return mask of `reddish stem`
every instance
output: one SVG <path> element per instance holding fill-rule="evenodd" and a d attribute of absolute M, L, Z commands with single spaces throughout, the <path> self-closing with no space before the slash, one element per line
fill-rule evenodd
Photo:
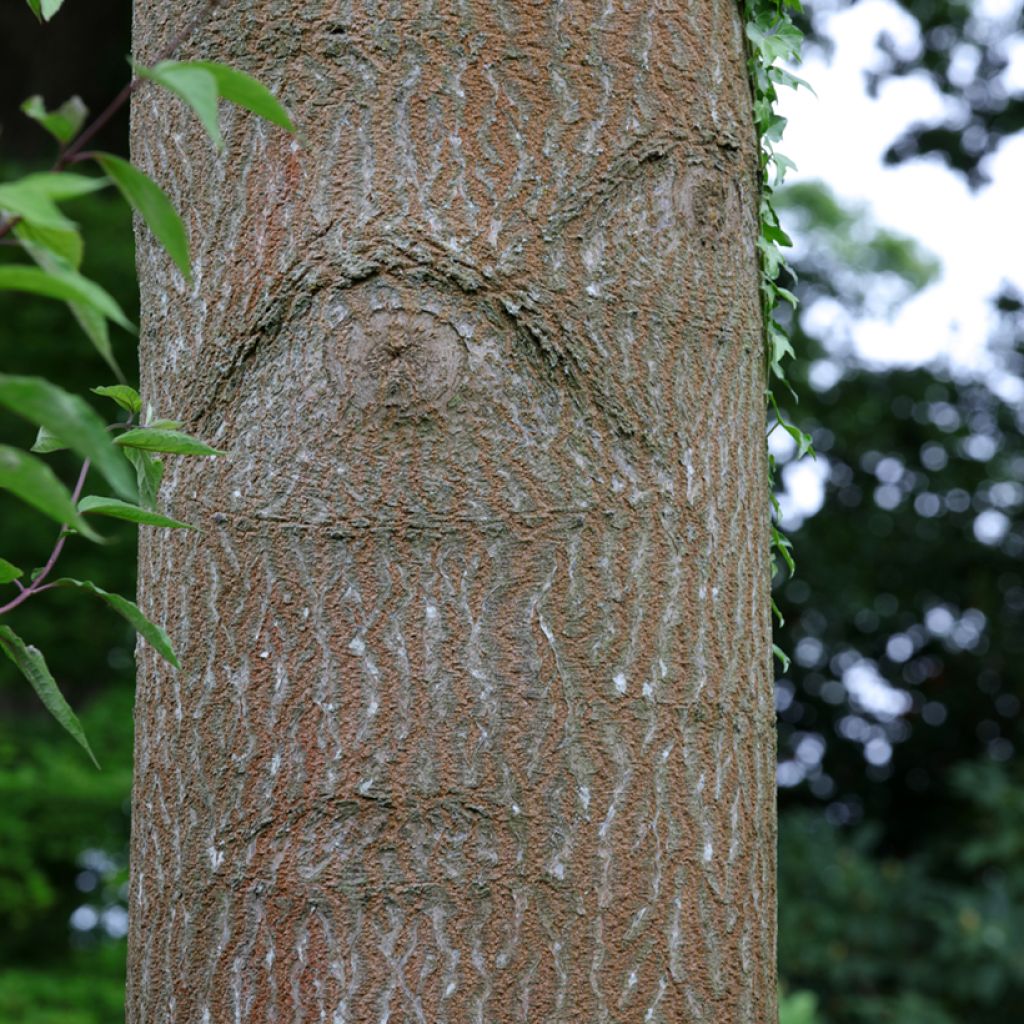
<path fill-rule="evenodd" d="M 52 584 L 44 586 L 44 581 L 54 567 L 61 554 L 67 538 L 66 532 L 68 524 L 64 524 L 56 542 L 46 563 L 34 579 L 27 586 L 23 586 L 19 594 L 7 604 L 0 607 L 0 615 L 7 613 L 26 601 L 32 596 L 50 588 Z M 86 458 L 81 468 L 77 482 L 71 497 L 73 505 L 78 503 L 90 466 L 90 461 Z"/>

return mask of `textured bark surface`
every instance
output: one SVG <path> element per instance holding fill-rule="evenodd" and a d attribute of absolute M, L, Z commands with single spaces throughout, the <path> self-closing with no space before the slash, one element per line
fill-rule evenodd
<path fill-rule="evenodd" d="M 768 608 L 763 389 L 756 254 L 756 160 L 740 20 L 731 0 L 240 0 L 223 8 L 186 56 L 222 59 L 263 78 L 295 112 L 302 140 L 225 109 L 226 154 L 217 157 L 179 101 L 147 87 L 133 107 L 133 155 L 188 213 L 196 275 L 187 287 L 145 231 L 141 235 L 143 397 L 231 454 L 220 460 L 174 462 L 161 495 L 168 509 L 205 532 L 151 532 L 142 543 L 141 601 L 169 629 L 184 664 L 176 674 L 143 650 L 137 704 L 128 1018 L 133 1024 L 643 1022 L 770 1024 L 775 1018 L 774 741 Z M 153 0 L 136 5 L 136 59 L 152 60 L 194 5 Z"/>

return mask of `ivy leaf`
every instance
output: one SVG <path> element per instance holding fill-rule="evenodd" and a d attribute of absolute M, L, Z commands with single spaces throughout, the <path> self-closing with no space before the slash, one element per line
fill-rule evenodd
<path fill-rule="evenodd" d="M 134 415 L 141 411 L 141 397 L 135 389 L 127 385 L 115 385 L 111 386 L 102 386 L 91 388 L 91 392 L 100 396 L 109 398 L 126 411 Z"/>
<path fill-rule="evenodd" d="M 53 586 L 80 589 L 97 596 L 125 618 L 140 635 L 173 667 L 180 668 L 180 664 L 172 648 L 169 637 L 163 629 L 150 621 L 141 611 L 135 603 L 117 594 L 107 592 L 90 581 L 84 581 L 68 578 L 55 580 Z"/>
<path fill-rule="evenodd" d="M 214 77 L 220 97 L 245 109 L 291 132 L 295 130 L 294 124 L 286 111 L 268 89 L 256 79 L 236 69 L 211 61 L 182 62 L 179 66 L 197 68 L 209 73 Z"/>
<path fill-rule="evenodd" d="M 129 162 L 112 154 L 98 153 L 96 159 L 116 185 L 130 205 L 138 212 L 187 280 L 191 279 L 188 237 L 183 224 L 171 201 L 163 190 L 145 174 L 137 169 Z"/>
<path fill-rule="evenodd" d="M 80 303 L 95 310 L 130 332 L 134 332 L 134 328 L 112 296 L 99 285 L 69 268 L 45 270 L 35 267 L 17 264 L 0 266 L 0 290 L 15 290 L 28 292 L 66 301 Z"/>
<path fill-rule="evenodd" d="M 139 428 L 123 433 L 115 439 L 114 443 L 121 446 L 159 452 L 188 455 L 223 455 L 227 453 L 214 448 L 199 440 L 177 430 L 146 428 Z"/>
<path fill-rule="evenodd" d="M 40 95 L 33 95 L 24 101 L 21 107 L 22 112 L 38 123 L 62 144 L 67 144 L 78 134 L 88 115 L 88 109 L 79 96 L 73 96 L 54 111 L 47 111 L 43 99 Z"/>
<path fill-rule="evenodd" d="M 58 523 L 71 526 L 93 541 L 101 541 L 100 537 L 77 512 L 69 492 L 52 471 L 42 460 L 11 446 L 0 445 L 0 486 Z"/>
<path fill-rule="evenodd" d="M 218 151 L 224 148 L 219 126 L 217 106 L 218 93 L 217 80 L 211 72 L 201 67 L 167 59 L 150 68 L 135 65 L 135 71 L 141 77 L 152 80 L 176 95 L 191 107 L 203 125 Z"/>
<path fill-rule="evenodd" d="M 191 525 L 147 509 L 109 497 L 88 496 L 81 499 L 78 505 L 79 513 L 101 515 L 142 524 L 171 528 L 195 529 Z"/>
<path fill-rule="evenodd" d="M 42 653 L 33 646 L 27 644 L 7 626 L 0 626 L 0 647 L 28 681 L 46 708 L 73 738 L 81 745 L 98 769 L 99 765 L 89 745 L 79 720 L 61 693 L 47 666 Z"/>
<path fill-rule="evenodd" d="M 147 508 L 155 510 L 157 496 L 164 469 L 163 462 L 146 451 L 129 447 L 124 449 L 125 455 L 129 461 L 135 468 L 141 504 Z"/>
<path fill-rule="evenodd" d="M 4 559 L 0 557 L 0 584 L 6 584 L 14 581 L 24 575 L 23 570 Z"/>
<path fill-rule="evenodd" d="M 0 374 L 0 405 L 40 427 L 84 458 L 90 460 L 122 497 L 132 500 L 137 497 L 137 489 L 128 464 L 112 442 L 103 420 L 84 400 L 41 378 Z"/>

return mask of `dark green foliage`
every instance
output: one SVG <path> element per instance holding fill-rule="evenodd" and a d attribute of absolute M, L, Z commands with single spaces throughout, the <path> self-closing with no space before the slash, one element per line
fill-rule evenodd
<path fill-rule="evenodd" d="M 1024 442 L 1019 394 L 1024 338 L 1019 300 L 1008 292 L 999 301 L 1002 320 L 995 351 L 1002 368 L 986 381 L 955 379 L 940 367 L 874 372 L 823 346 L 793 321 L 799 359 L 792 365 L 801 404 L 788 410 L 813 436 L 826 479 L 823 508 L 792 532 L 798 577 L 779 583 L 777 598 L 787 620 L 779 639 L 794 661 L 778 680 L 782 776 L 792 784 L 781 789 L 780 963 L 789 983 L 820 995 L 820 1020 L 829 1024 L 1002 1024 L 1017 1018 L 1024 991 L 1024 777 L 1011 760 L 1024 743 L 1021 712 L 1024 695 Z M 808 323 L 818 300 L 838 300 L 846 310 L 864 309 L 877 292 L 908 294 L 931 276 L 930 261 L 913 244 L 858 222 L 871 255 L 841 257 L 851 246 L 847 217 L 828 194 L 807 186 L 781 198 L 784 208 L 799 203 L 803 224 L 799 291 Z M 860 268 L 857 274 L 842 274 L 839 263 Z"/>
<path fill-rule="evenodd" d="M 104 770 L 97 772 L 46 711 L 6 658 L 0 673 L 0 1020 L 7 1024 L 108 1024 L 122 1018 L 123 942 L 105 939 L 102 925 L 85 933 L 69 928 L 69 916 L 82 904 L 102 909 L 123 906 L 123 868 L 127 855 L 131 752 L 134 633 L 130 626 L 98 603 L 72 593 L 53 591 L 5 616 L 3 622 L 44 651 L 50 667 L 80 719 Z M 7 373 L 39 373 L 77 393 L 109 380 L 109 368 L 84 340 L 72 316 L 62 304 L 33 301 L 6 292 L 0 295 L 0 364 Z M 117 197 L 101 193 L 66 206 L 89 240 L 83 271 L 101 282 L 133 318 L 137 309 L 129 211 Z M 81 542 L 69 544 L 61 560 L 61 572 L 97 581 L 107 590 L 131 594 L 134 588 L 135 526 L 108 518 L 97 522 L 111 543 L 101 547 Z M 18 502 L 5 501 L 3 521 L 4 556 L 28 572 L 48 555 L 57 528 Z M 36 435 L 33 425 L 0 410 L 2 436 L 27 447 Z M 46 456 L 65 481 L 74 476 L 77 459 L 64 452 Z M 121 365 L 133 365 L 133 339 L 120 332 L 111 334 Z M 109 878 L 84 866 L 91 849 L 116 865 Z M 97 396 L 91 403 L 104 416 L 112 410 L 110 400 Z M 96 886 L 84 892 L 75 881 Z"/>

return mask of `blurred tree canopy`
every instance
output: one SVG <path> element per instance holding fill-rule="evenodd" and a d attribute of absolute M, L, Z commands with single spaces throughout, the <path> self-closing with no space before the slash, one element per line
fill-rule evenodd
<path fill-rule="evenodd" d="M 994 302 L 996 367 L 970 380 L 941 367 L 879 371 L 856 361 L 845 328 L 858 315 L 882 316 L 936 278 L 936 262 L 912 242 L 872 225 L 864 211 L 846 208 L 822 186 L 804 183 L 780 196 L 784 223 L 800 241 L 795 263 L 803 308 L 792 324 L 798 357 L 791 371 L 801 402 L 786 409 L 814 437 L 819 459 L 795 464 L 779 446 L 783 484 L 814 478 L 822 507 L 803 519 L 783 495 L 799 575 L 778 582 L 777 597 L 786 619 L 778 642 L 794 659 L 776 683 L 780 722 L 780 964 L 787 985 L 782 1024 L 1004 1024 L 1018 1018 L 1024 992 L 1024 780 L 1014 755 L 1022 746 L 1024 683 L 1024 446 L 1021 417 L 1024 377 L 1024 304 L 1009 288 Z M 18 610 L 15 629 L 47 649 L 54 671 L 80 714 L 104 769 L 97 774 L 7 667 L 0 666 L 0 1016 L 6 1024 L 107 1024 L 121 1018 L 132 689 L 131 633 L 85 604 L 51 594 Z M 905 53 L 883 37 L 869 85 L 923 70 L 951 100 L 948 122 L 913 127 L 893 145 L 893 160 L 933 153 L 980 183 L 985 155 L 1022 125 L 1022 98 L 998 84 L 1008 41 L 1021 29 L 959 0 L 905 0 L 900 4 L 922 27 L 918 49 Z M 19 4 L 0 9 L 0 159 L 25 160 L 42 155 L 42 134 L 16 110 L 32 91 L 54 104 L 80 91 L 95 109 L 124 82 L 129 12 L 127 0 L 71 0 L 44 35 Z M 76 328 L 61 306 L 0 295 L 0 363 L 7 372 L 41 373 L 73 389 L 109 382 L 104 365 L 72 337 Z M 94 240 L 85 266 L 132 315 L 136 300 L 128 214 L 117 201 L 95 195 L 69 210 Z M 80 545 L 69 548 L 67 570 L 130 591 L 134 560 L 131 529 L 111 530 L 120 562 Z M 35 517 L 5 506 L 6 554 L 26 565 L 39 561 L 53 540 Z M 810 4 L 810 30 L 848 0 Z M 3 418 L 0 427 L 8 437 L 25 434 L 26 424 Z M 123 122 L 104 147 L 125 150 Z"/>
<path fill-rule="evenodd" d="M 776 682 L 780 723 L 780 961 L 787 980 L 818 992 L 820 1019 L 839 1024 L 870 1022 L 994 1024 L 1014 1019 L 1024 998 L 1024 777 L 1012 759 L 1022 742 L 1021 698 L 1024 694 L 1024 459 L 1021 301 L 1007 290 L 995 301 L 994 366 L 970 380 L 943 367 L 873 370 L 855 360 L 846 335 L 850 319 L 866 311 L 878 316 L 933 279 L 937 267 L 915 243 L 871 226 L 865 211 L 844 209 L 823 185 L 801 184 L 780 198 L 799 241 L 794 287 L 804 303 L 791 324 L 800 358 L 791 372 L 801 401 L 786 411 L 814 436 L 818 461 L 794 465 L 781 450 L 783 484 L 799 473 L 819 481 L 821 508 L 791 529 L 799 573 L 776 588 L 785 621 L 779 642 L 794 658 Z"/>
<path fill-rule="evenodd" d="M 878 32 L 876 64 L 865 70 L 866 87 L 873 96 L 888 79 L 924 74 L 934 84 L 946 102 L 946 113 L 936 121 L 916 120 L 892 143 L 885 160 L 896 164 L 920 156 L 934 156 L 965 175 L 973 187 L 987 181 L 983 159 L 995 151 L 1005 138 L 1024 129 L 1024 91 L 1004 81 L 1013 47 L 1024 45 L 1024 20 L 1019 2 L 985 3 L 976 0 L 894 0 L 916 26 L 916 40 L 909 44 L 897 40 L 890 31 Z M 813 43 L 829 48 L 831 44 L 826 27 L 828 14 L 855 5 L 859 0 L 807 0 L 801 26 Z"/>

